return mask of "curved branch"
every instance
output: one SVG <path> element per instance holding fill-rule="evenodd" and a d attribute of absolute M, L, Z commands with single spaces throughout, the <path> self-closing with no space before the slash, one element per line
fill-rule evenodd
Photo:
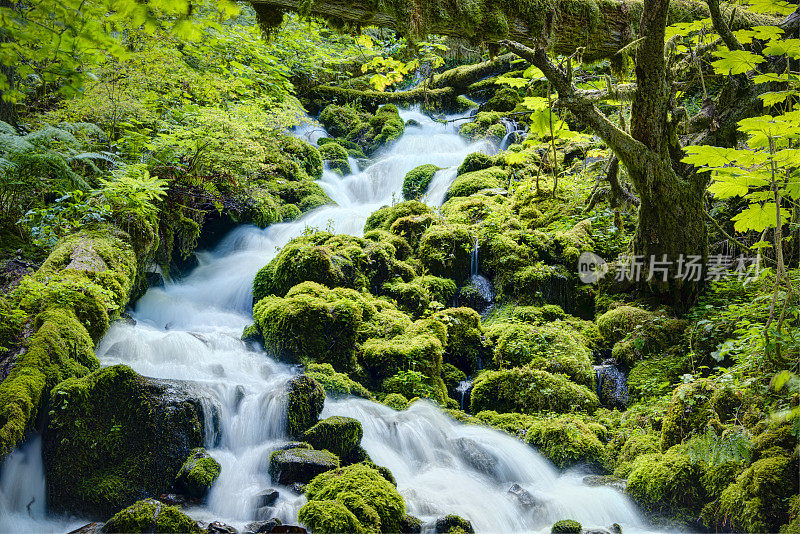
<path fill-rule="evenodd" d="M 719 0 L 706 0 L 708 5 L 712 21 L 714 28 L 720 36 L 727 47 L 731 50 L 742 50 L 742 46 L 733 34 L 722 16 L 719 4 Z"/>

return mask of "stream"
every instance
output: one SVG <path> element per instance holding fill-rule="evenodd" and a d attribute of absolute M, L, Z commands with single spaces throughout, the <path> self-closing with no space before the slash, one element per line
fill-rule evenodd
<path fill-rule="evenodd" d="M 256 273 L 289 241 L 310 228 L 360 235 L 366 218 L 380 206 L 401 201 L 403 176 L 417 165 L 432 163 L 440 167 L 423 200 L 434 207 L 440 205 L 465 155 L 479 150 L 492 154 L 497 148 L 487 142 L 469 143 L 458 136 L 453 124 L 439 124 L 415 110 L 400 111 L 404 120 L 415 119 L 421 126 L 409 127 L 401 138 L 381 151 L 366 168 L 344 176 L 326 170 L 319 182 L 337 205 L 323 206 L 290 223 L 275 224 L 265 229 L 242 225 L 228 234 L 212 251 L 198 253 L 199 265 L 184 279 L 148 291 L 131 310 L 136 324 L 117 321 L 108 332 L 95 351 L 103 365 L 126 364 L 144 376 L 194 381 L 208 390 L 218 403 L 220 433 L 208 432 L 206 447 L 223 468 L 204 505 L 186 510 L 192 518 L 206 521 L 219 520 L 239 528 L 256 518 L 257 494 L 272 486 L 267 470 L 269 452 L 288 440 L 284 426 L 284 383 L 300 369 L 270 360 L 263 351 L 245 345 L 239 338 L 244 327 L 252 323 L 252 282 Z M 457 514 L 471 520 L 477 532 L 548 532 L 553 522 L 567 518 L 578 520 L 587 528 L 621 524 L 624 533 L 648 531 L 649 527 L 630 499 L 613 488 L 584 486 L 581 471 L 560 472 L 530 446 L 498 431 L 455 422 L 434 405 L 423 400 L 400 412 L 364 399 L 350 398 L 339 400 L 327 399 L 322 417 L 341 414 L 358 419 L 364 427 L 363 446 L 375 463 L 390 468 L 411 514 L 430 524 L 442 515 Z M 46 514 L 40 438 L 33 435 L 7 459 L 0 474 L 0 532 L 65 532 L 87 521 L 50 517 Z M 280 496 L 269 515 L 296 525 L 298 511 L 306 498 L 279 486 Z M 530 493 L 526 503 L 508 491 L 514 484 Z"/>

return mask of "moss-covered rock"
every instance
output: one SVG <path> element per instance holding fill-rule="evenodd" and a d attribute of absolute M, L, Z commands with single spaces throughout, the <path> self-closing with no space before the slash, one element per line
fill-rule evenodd
<path fill-rule="evenodd" d="M 176 507 L 165 505 L 153 499 L 148 499 L 139 501 L 117 513 L 103 525 L 101 532 L 119 534 L 144 534 L 148 533 L 161 534 L 200 534 L 201 530 L 195 522 Z"/>
<path fill-rule="evenodd" d="M 204 497 L 221 472 L 221 466 L 215 459 L 211 457 L 205 449 L 201 448 L 196 448 L 190 454 L 188 458 L 179 471 L 174 484 L 177 491 L 193 498 L 200 498 Z"/>
<path fill-rule="evenodd" d="M 292 378 L 286 385 L 287 405 L 287 431 L 289 435 L 294 437 L 301 436 L 307 430 L 316 424 L 324 406 L 325 392 L 322 386 L 310 376 L 303 375 Z"/>
<path fill-rule="evenodd" d="M 481 152 L 477 152 L 467 155 L 459 167 L 457 171 L 458 176 L 469 173 L 490 168 L 494 165 L 494 160 L 492 157 Z"/>
<path fill-rule="evenodd" d="M 121 365 L 104 368 L 85 377 L 68 379 L 57 386 L 51 393 L 50 416 L 44 435 L 43 453 L 48 489 L 48 501 L 51 508 L 96 517 L 107 517 L 116 511 L 143 498 L 166 493 L 191 450 L 203 444 L 204 416 L 200 400 L 187 387 L 174 383 L 141 377 L 127 367 Z"/>
<path fill-rule="evenodd" d="M 525 438 L 526 442 L 536 447 L 546 457 L 557 466 L 561 468 L 566 468 L 579 463 L 587 463 L 599 467 L 603 466 L 605 459 L 605 449 L 594 430 L 581 419 L 572 415 L 562 415 L 557 417 L 535 419 L 529 427 Z"/>
<path fill-rule="evenodd" d="M 464 283 L 469 278 L 471 254 L 474 244 L 474 238 L 468 226 L 462 225 L 450 225 L 443 224 L 430 226 L 421 237 L 418 252 L 419 258 L 425 269 L 435 276 L 453 279 L 459 285 Z"/>
<path fill-rule="evenodd" d="M 504 112 L 508 112 L 513 111 L 522 100 L 522 99 L 516 90 L 510 87 L 502 87 L 486 102 L 479 107 L 480 111 L 483 112 L 489 111 Z"/>
<path fill-rule="evenodd" d="M 725 489 L 720 498 L 719 517 L 724 518 L 724 523 L 738 531 L 751 532 L 778 532 L 783 525 L 789 523 L 790 499 L 797 498 L 798 486 L 798 472 L 797 461 L 782 454 L 757 460 L 738 477 L 735 482 Z"/>
<path fill-rule="evenodd" d="M 475 380 L 471 397 L 471 412 L 476 413 L 486 409 L 501 412 L 519 412 L 529 414 L 544 412 L 554 412 L 559 413 L 575 411 L 593 412 L 599 406 L 596 394 L 585 387 L 572 382 L 565 376 L 530 367 L 522 367 L 506 370 L 484 371 Z"/>
<path fill-rule="evenodd" d="M 447 327 L 447 342 L 445 346 L 444 361 L 453 365 L 465 373 L 470 375 L 477 371 L 482 365 L 482 361 L 486 352 L 483 339 L 483 329 L 480 316 L 473 308 L 460 307 L 458 308 L 449 308 L 436 313 L 434 317 Z"/>
<path fill-rule="evenodd" d="M 429 215 L 433 213 L 432 209 L 424 203 L 415 200 L 411 200 L 390 206 L 384 206 L 372 213 L 368 218 L 365 224 L 364 229 L 365 233 L 371 230 L 380 229 L 389 231 L 396 220 L 403 217 L 414 216 Z"/>
<path fill-rule="evenodd" d="M 408 404 L 408 399 L 404 395 L 397 393 L 391 393 L 385 396 L 382 403 L 397 411 L 404 410 Z"/>
<path fill-rule="evenodd" d="M 470 521 L 463 518 L 457 515 L 452 514 L 437 519 L 435 525 L 435 532 L 438 534 L 474 534 L 474 529 Z"/>
<path fill-rule="evenodd" d="M 660 434 L 651 432 L 636 431 L 627 436 L 622 446 L 616 459 L 616 466 L 614 470 L 614 475 L 625 479 L 630 473 L 633 466 L 633 462 L 640 456 L 647 454 L 651 454 L 660 452 Z"/>
<path fill-rule="evenodd" d="M 662 424 L 661 441 L 661 447 L 664 452 L 674 445 L 678 444 L 694 434 L 703 433 L 710 424 L 712 428 L 719 425 L 719 420 L 710 402 L 717 388 L 711 380 L 700 380 L 689 384 L 684 384 L 676 388 L 673 392 L 669 407 Z"/>
<path fill-rule="evenodd" d="M 679 514 L 683 511 L 697 514 L 706 498 L 706 492 L 701 482 L 703 471 L 701 466 L 690 458 L 685 452 L 676 447 L 664 453 L 645 454 L 638 457 L 633 463 L 628 480 L 627 491 L 641 503 L 656 511 Z"/>
<path fill-rule="evenodd" d="M 340 416 L 332 416 L 320 421 L 304 433 L 302 439 L 312 445 L 313 449 L 328 450 L 340 458 L 343 463 L 347 463 L 359 447 L 363 434 L 361 423 L 356 419 Z"/>
<path fill-rule="evenodd" d="M 460 384 L 467 379 L 467 375 L 458 368 L 451 364 L 445 363 L 442 368 L 442 379 L 447 389 L 448 395 L 452 398 L 458 399 L 459 395 L 456 391 Z"/>
<path fill-rule="evenodd" d="M 582 524 L 574 520 L 567 519 L 565 520 L 561 520 L 553 524 L 551 528 L 551 534 L 580 534 L 582 531 Z"/>
<path fill-rule="evenodd" d="M 612 357 L 619 362 L 631 367 L 641 360 L 655 356 L 660 356 L 670 353 L 688 352 L 683 346 L 683 334 L 688 324 L 685 320 L 675 319 L 662 314 L 653 314 L 652 318 L 641 323 L 624 339 L 618 342 L 613 346 Z"/>
<path fill-rule="evenodd" d="M 590 352 L 586 347 L 580 334 L 565 324 L 559 321 L 538 326 L 513 323 L 494 327 L 493 330 L 499 331 L 494 352 L 495 365 L 501 368 L 519 367 L 527 365 L 553 373 L 563 373 L 575 382 L 594 390 L 595 372 L 591 365 Z"/>
<path fill-rule="evenodd" d="M 356 396 L 368 399 L 372 399 L 372 394 L 361 384 L 353 380 L 346 374 L 336 372 L 331 365 L 326 363 L 322 364 L 311 363 L 306 367 L 306 375 L 315 380 L 321 385 L 328 396 L 335 397 L 345 397 L 349 395 Z"/>
<path fill-rule="evenodd" d="M 485 169 L 466 173 L 457 177 L 450 186 L 446 195 L 446 199 L 458 197 L 466 197 L 485 189 L 492 189 L 506 187 L 509 176 L 509 172 L 500 167 L 490 167 Z"/>
<path fill-rule="evenodd" d="M 328 143 L 320 146 L 319 152 L 324 161 L 328 164 L 329 168 L 337 172 L 342 175 L 346 175 L 351 173 L 351 168 L 348 159 L 349 155 L 347 150 L 338 143 Z"/>
<path fill-rule="evenodd" d="M 428 308 L 432 302 L 448 302 L 452 300 L 457 290 L 455 282 L 449 279 L 432 276 L 419 276 L 408 282 L 398 278 L 385 283 L 382 288 L 382 293 L 397 302 L 400 308 L 415 317 L 421 317 Z"/>
<path fill-rule="evenodd" d="M 621 306 L 612 309 L 597 318 L 597 324 L 601 334 L 610 346 L 621 340 L 638 326 L 653 318 L 653 314 L 649 311 L 631 306 Z"/>
<path fill-rule="evenodd" d="M 259 301 L 254 307 L 253 316 L 263 335 L 266 350 L 280 360 L 304 363 L 330 363 L 336 371 L 344 372 L 354 368 L 356 343 L 363 325 L 377 315 L 377 310 L 369 298 L 351 289 L 341 288 L 331 289 L 314 282 L 304 282 L 291 289 L 284 298 L 269 296 Z"/>
<path fill-rule="evenodd" d="M 341 502 L 334 500 L 315 500 L 307 503 L 301 508 L 298 514 L 298 520 L 314 533 L 327 534 L 351 533 L 356 534 L 366 534 L 367 530 L 354 514 Z"/>
<path fill-rule="evenodd" d="M 425 164 L 417 167 L 408 172 L 404 179 L 402 191 L 404 200 L 417 200 L 425 194 L 432 179 L 439 167 L 431 164 Z"/>
<path fill-rule="evenodd" d="M 385 144 L 398 138 L 403 134 L 405 126 L 396 106 L 392 104 L 383 105 L 373 115 L 364 111 L 359 111 L 349 106 L 342 106 L 330 104 L 320 114 L 318 119 L 326 128 L 329 134 L 357 144 L 364 152 L 368 154 L 373 152 Z"/>
<path fill-rule="evenodd" d="M 419 371 L 409 370 L 407 371 L 399 371 L 394 375 L 383 380 L 382 385 L 382 390 L 389 394 L 399 394 L 406 398 L 428 398 L 441 403 L 445 403 L 446 393 L 444 384 L 440 379 L 428 377 Z"/>
<path fill-rule="evenodd" d="M 273 482 L 279 484 L 288 486 L 293 483 L 307 484 L 319 474 L 338 468 L 340 464 L 339 457 L 326 450 L 316 450 L 304 448 L 293 448 L 271 452 L 268 470 Z"/>
<path fill-rule="evenodd" d="M 502 123 L 503 114 L 499 112 L 493 112 L 485 111 L 477 114 L 472 122 L 468 122 L 462 125 L 459 129 L 459 134 L 470 140 L 487 139 L 500 143 L 506 134 L 506 127 Z"/>
<path fill-rule="evenodd" d="M 352 496 L 359 496 L 361 500 L 376 511 L 380 519 L 379 526 L 380 532 L 398 532 L 400 528 L 400 523 L 406 511 L 403 499 L 394 486 L 377 470 L 363 463 L 359 463 L 324 473 L 316 477 L 306 488 L 306 495 L 309 501 L 308 506 L 313 502 L 336 500 L 342 502 L 352 512 L 363 520 L 366 515 L 362 510 L 366 507 Z"/>

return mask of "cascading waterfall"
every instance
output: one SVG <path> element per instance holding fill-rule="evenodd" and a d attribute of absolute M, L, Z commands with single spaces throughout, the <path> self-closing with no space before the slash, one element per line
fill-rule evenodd
<path fill-rule="evenodd" d="M 276 250 L 309 227 L 359 235 L 369 214 L 383 205 L 399 201 L 404 175 L 419 164 L 432 163 L 440 167 L 424 200 L 438 206 L 464 157 L 471 152 L 495 150 L 489 143 L 466 143 L 451 126 L 438 124 L 417 111 L 403 111 L 403 119 L 415 119 L 421 126 L 408 128 L 405 135 L 378 155 L 368 168 L 345 177 L 326 171 L 319 183 L 338 204 L 318 208 L 295 222 L 276 224 L 264 229 L 244 225 L 231 232 L 212 252 L 198 254 L 199 264 L 186 279 L 147 291 L 131 314 L 136 321 L 114 323 L 96 350 L 103 365 L 124 363 L 145 376 L 193 381 L 210 392 L 217 404 L 218 433 L 209 428 L 206 446 L 223 468 L 204 505 L 187 511 L 194 519 L 219 520 L 238 527 L 258 518 L 257 494 L 272 486 L 267 470 L 269 453 L 287 440 L 284 427 L 284 383 L 298 370 L 270 359 L 263 351 L 249 347 L 239 339 L 243 328 L 251 323 L 251 285 L 256 272 L 276 254 Z M 420 401 L 402 413 L 373 402 L 355 398 L 326 401 L 324 416 L 336 414 L 357 418 L 364 427 L 363 445 L 375 462 L 392 470 L 411 513 L 428 522 L 451 512 L 470 519 L 479 532 L 547 531 L 554 521 L 571 517 L 590 527 L 620 523 L 626 532 L 647 530 L 630 499 L 610 488 L 584 486 L 579 471 L 560 474 L 535 450 L 508 435 L 487 428 L 458 424 L 433 405 Z M 2 470 L 0 519 L 6 530 L 8 518 L 24 517 L 13 531 L 64 532 L 72 524 L 47 522 L 42 503 L 44 488 L 39 440 L 34 437 L 9 457 Z M 292 523 L 306 498 L 279 487 L 280 498 L 266 514 Z M 26 493 L 36 494 L 35 513 L 25 514 Z M 510 489 L 514 483 L 531 494 L 524 504 Z"/>

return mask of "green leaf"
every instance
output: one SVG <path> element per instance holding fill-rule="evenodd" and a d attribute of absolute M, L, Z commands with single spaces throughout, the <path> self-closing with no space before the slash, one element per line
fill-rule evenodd
<path fill-rule="evenodd" d="M 714 69 L 717 74 L 730 74 L 732 75 L 743 74 L 755 69 L 758 64 L 766 61 L 762 56 L 743 50 L 737 50 L 733 51 L 727 50 L 718 50 L 713 54 L 721 59 L 711 63 Z"/>
<path fill-rule="evenodd" d="M 768 44 L 764 49 L 765 54 L 776 56 L 781 55 L 786 55 L 794 59 L 800 59 L 800 39 L 775 39 Z"/>
<path fill-rule="evenodd" d="M 769 107 L 786 101 L 788 98 L 799 95 L 798 91 L 794 90 L 788 90 L 786 91 L 780 91 L 764 93 L 758 96 L 762 99 L 764 107 Z"/>
<path fill-rule="evenodd" d="M 775 202 L 766 202 L 763 204 L 751 204 L 741 212 L 732 218 L 734 222 L 734 229 L 738 232 L 746 232 L 751 230 L 760 232 L 768 228 L 773 228 L 776 226 L 777 214 L 777 208 Z M 789 215 L 788 210 L 781 210 L 781 215 L 782 223 L 789 219 Z"/>
<path fill-rule="evenodd" d="M 710 168 L 721 167 L 734 161 L 732 156 L 737 151 L 734 149 L 704 145 L 686 146 L 685 151 L 688 155 L 684 157 L 681 161 L 698 167 L 706 167 Z"/>

